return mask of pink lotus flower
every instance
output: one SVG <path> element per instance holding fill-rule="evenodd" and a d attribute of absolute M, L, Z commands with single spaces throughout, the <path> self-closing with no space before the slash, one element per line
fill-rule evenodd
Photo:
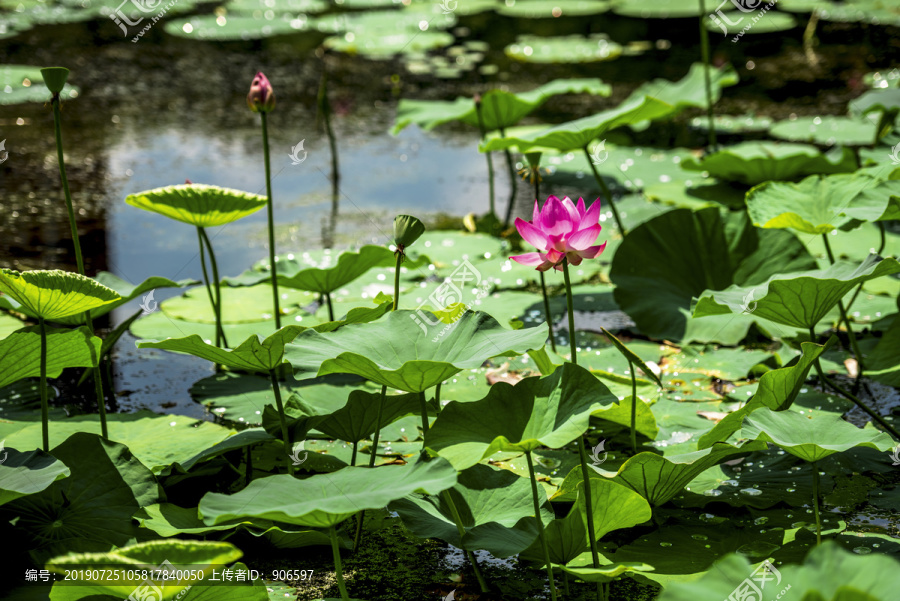
<path fill-rule="evenodd" d="M 567 259 L 569 264 L 578 265 L 585 259 L 597 258 L 605 249 L 606 241 L 601 245 L 592 246 L 602 229 L 599 223 L 601 206 L 599 198 L 586 210 L 583 198 L 579 198 L 577 206 L 567 197 L 561 200 L 555 196 L 550 196 L 540 211 L 536 199 L 531 223 L 517 217 L 515 224 L 520 235 L 529 243 L 540 251 L 509 257 L 522 265 L 535 266 L 538 271 L 546 271 L 552 267 L 559 271 L 563 271 L 562 260 Z"/>
<path fill-rule="evenodd" d="M 262 72 L 258 72 L 252 82 L 247 98 L 248 107 L 254 112 L 261 112 L 266 113 L 272 111 L 275 105 L 275 98 L 273 89 L 269 81 Z"/>

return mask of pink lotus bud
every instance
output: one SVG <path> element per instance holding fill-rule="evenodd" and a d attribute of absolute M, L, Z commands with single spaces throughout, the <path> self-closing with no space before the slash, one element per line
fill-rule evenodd
<path fill-rule="evenodd" d="M 266 113 L 272 111 L 275 105 L 275 98 L 273 89 L 269 81 L 262 72 L 257 72 L 252 82 L 250 90 L 247 97 L 247 102 L 250 109 L 254 112 L 259 112 Z"/>

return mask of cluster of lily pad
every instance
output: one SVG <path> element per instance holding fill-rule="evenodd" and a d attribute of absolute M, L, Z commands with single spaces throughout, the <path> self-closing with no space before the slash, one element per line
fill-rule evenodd
<path fill-rule="evenodd" d="M 709 108 L 736 76 L 729 67 L 712 71 L 706 94 L 698 84 L 706 68 L 698 65 L 680 82 L 650 81 L 613 108 L 561 124 L 516 127 L 521 119 L 556 94 L 585 92 L 608 97 L 610 88 L 598 80 L 561 80 L 521 95 L 497 90 L 447 103 L 401 101 L 395 130 L 459 121 L 480 129 L 483 153 L 503 149 L 512 178 L 516 153 L 530 163 L 529 183 L 541 185 L 541 156 L 554 161 L 578 150 L 605 198 L 586 203 L 552 197 L 536 205 L 531 220 L 516 219 L 516 232 L 537 251 L 515 255 L 490 199 L 486 233 L 429 232 L 415 216 L 398 216 L 390 243 L 341 252 L 274 253 L 271 198 L 189 182 L 129 195 L 125 202 L 196 226 L 201 258 L 210 257 L 213 276 L 144 318 L 137 313 L 100 340 L 92 320 L 152 289 L 190 285 L 155 277 L 135 287 L 112 276 L 57 271 L 0 271 L 0 305 L 12 319 L 31 321 L 0 340 L 0 387 L 28 396 L 27 378 L 39 378 L 40 425 L 25 412 L 0 425 L 8 456 L 0 466 L 0 510 L 11 539 L 28 553 L 27 561 L 60 574 L 75 566 L 200 565 L 200 574 L 160 589 L 162 598 L 215 596 L 206 579 L 213 564 L 236 564 L 242 552 L 226 538 L 248 535 L 296 547 L 330 545 L 340 598 L 351 599 L 340 558 L 364 536 L 364 513 L 389 509 L 414 536 L 440 539 L 463 550 L 480 594 L 493 592 L 475 552 L 518 558 L 546 572 L 550 599 L 570 597 L 569 580 L 595 584 L 598 599 L 610 598 L 610 583 L 623 578 L 662 587 L 661 600 L 726 598 L 764 560 L 773 559 L 799 598 L 890 599 L 897 585 L 895 560 L 847 555 L 846 522 L 832 527 L 820 510 L 824 492 L 840 493 L 839 479 L 855 472 L 888 473 L 899 438 L 893 418 L 873 408 L 859 392 L 869 381 L 897 386 L 900 323 L 895 312 L 900 262 L 881 256 L 896 239 L 883 225 L 900 217 L 900 172 L 889 159 L 897 107 L 894 95 L 875 92 L 855 104 L 868 152 L 773 142 L 743 142 L 678 161 L 677 176 L 649 184 L 628 180 L 646 198 L 622 198 L 626 145 L 597 147 L 610 132 L 647 129 L 689 107 Z M 129 327 L 140 347 L 189 354 L 217 365 L 216 374 L 195 384 L 191 392 L 210 407 L 218 424 L 147 412 L 106 415 L 101 368 L 113 345 Z M 237 276 L 220 277 L 207 228 L 226 224 L 268 205 L 270 257 Z M 98 416 L 65 417 L 51 410 L 49 380 L 70 369 L 88 368 L 98 390 Z M 79 587 L 54 583 L 51 598 L 129 595 L 133 587 L 85 574 Z M 576 310 L 624 313 L 646 341 L 626 339 L 621 328 L 576 328 Z M 58 110 L 66 74 L 47 69 L 43 76 L 52 94 L 63 189 L 79 258 L 78 236 L 67 188 Z M 452 288 L 458 268 L 475 269 L 490 292 L 470 302 L 466 285 Z M 264 117 L 275 101 L 267 82 L 257 76 L 247 102 Z M 265 584 L 255 580 L 227 594 L 251 600 L 271 598 Z M 546 348 L 558 316 L 564 316 L 568 353 Z M 884 307 L 885 320 L 855 319 L 854 307 Z M 854 406 L 871 418 L 862 429 L 842 417 Z M 722 511 L 721 504 L 743 508 L 732 521 L 696 508 Z M 791 127 L 774 124 L 772 137 L 788 137 Z M 752 351 L 737 346 L 750 338 L 766 342 Z M 834 377 L 845 363 L 853 366 L 851 378 Z M 541 278 L 543 303 L 528 285 Z M 862 257 L 853 233 L 864 230 Z"/>

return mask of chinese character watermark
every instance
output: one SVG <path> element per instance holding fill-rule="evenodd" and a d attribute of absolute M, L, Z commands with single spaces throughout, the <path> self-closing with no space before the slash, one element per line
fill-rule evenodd
<path fill-rule="evenodd" d="M 710 14 L 709 17 L 715 25 L 721 28 L 724 35 L 728 35 L 729 31 L 729 27 L 736 28 L 743 22 L 746 16 L 750 17 L 750 22 L 745 24 L 742 29 L 732 37 L 731 42 L 735 43 L 761 19 L 763 18 L 768 11 L 774 7 L 778 0 L 770 0 L 764 7 L 762 0 L 723 0 L 714 13 Z M 723 7 L 730 2 L 739 12 L 745 14 L 733 21 L 723 10 Z M 756 12 L 752 17 L 748 14 Z M 732 17 L 737 14 L 731 13 Z"/>
<path fill-rule="evenodd" d="M 417 323 L 424 333 L 428 334 L 428 326 L 436 326 L 444 322 L 444 327 L 431 341 L 436 342 L 454 326 L 462 315 L 475 303 L 487 295 L 490 285 L 487 280 L 483 281 L 480 273 L 468 260 L 464 260 L 410 316 Z M 449 318 L 449 322 L 443 320 L 421 307 L 428 305 L 434 310 L 441 310 L 453 306 L 453 313 Z M 458 308 L 454 305 L 463 305 Z"/>
<path fill-rule="evenodd" d="M 770 561 L 766 560 L 747 578 L 736 587 L 725 601 L 762 601 L 763 597 L 763 591 L 766 585 L 770 581 L 775 580 L 774 585 L 779 586 L 783 577 Z M 789 591 L 792 585 L 787 585 L 774 599 L 781 599 L 785 592 Z"/>

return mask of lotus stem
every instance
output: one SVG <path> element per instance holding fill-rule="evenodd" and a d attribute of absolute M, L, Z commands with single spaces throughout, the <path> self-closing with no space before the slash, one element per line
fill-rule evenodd
<path fill-rule="evenodd" d="M 844 389 L 825 376 L 818 358 L 815 359 L 814 364 L 818 376 L 821 381 L 829 387 L 852 402 L 861 409 L 893 436 L 895 440 L 900 440 L 900 433 L 888 423 L 879 415 L 862 402 L 859 398 Z M 816 338 L 814 328 L 810 327 L 811 342 L 815 342 Z"/>
<path fill-rule="evenodd" d="M 54 127 L 57 150 L 58 164 L 65 200 L 78 273 L 84 277 L 86 274 L 74 210 L 65 165 L 61 128 L 60 93 L 54 93 L 51 100 L 51 104 L 54 118 Z M 108 440 L 108 431 L 105 402 L 99 366 L 91 368 L 98 408 L 102 437 Z M 93 321 L 89 310 L 84 312 L 85 324 L 88 328 L 90 335 L 94 335 Z"/>
<path fill-rule="evenodd" d="M 586 449 L 583 437 L 580 435 L 577 440 L 580 459 L 582 476 L 584 484 L 585 502 L 587 515 L 586 519 L 592 557 L 592 564 L 595 569 L 600 568 L 599 555 L 595 533 L 592 499 L 590 484 L 590 471 L 588 466 Z M 567 309 L 571 358 L 571 362 L 577 365 L 577 358 L 575 334 L 573 301 L 569 271 L 568 260 L 563 258 L 563 271 L 566 290 Z"/>
<path fill-rule="evenodd" d="M 282 438 L 285 450 L 285 463 L 289 474 L 294 475 L 294 467 L 290 455 L 291 443 L 279 385 L 276 370 L 272 368 L 269 372 L 274 395 L 279 416 Z"/>
<path fill-rule="evenodd" d="M 816 525 L 816 535 L 817 545 L 821 545 L 821 525 L 819 507 L 819 491 L 820 487 L 818 466 L 816 462 L 812 462 L 813 478 L 813 508 Z"/>
<path fill-rule="evenodd" d="M 491 215 L 496 215 L 495 208 L 495 200 L 494 177 L 492 157 L 490 151 L 485 151 L 488 171 L 489 187 L 489 211 Z M 480 135 L 481 142 L 484 142 L 486 138 L 486 132 L 482 116 L 480 99 L 476 99 L 475 102 L 476 113 L 479 125 Z"/>
<path fill-rule="evenodd" d="M 213 284 L 216 300 L 214 307 L 217 328 L 221 336 L 221 340 L 224 347 L 228 348 L 228 344 L 222 324 L 222 304 L 220 282 L 216 259 L 211 242 L 203 227 L 199 228 L 201 237 L 209 252 L 210 263 L 213 275 Z"/>
<path fill-rule="evenodd" d="M 272 276 L 271 279 L 273 291 L 273 307 L 276 329 L 281 329 L 281 317 L 279 300 L 276 260 L 276 253 L 274 233 L 274 225 L 273 202 L 271 183 L 271 175 L 269 149 L 267 126 L 267 116 L 266 112 L 260 112 L 261 120 L 267 196 L 267 212 L 270 268 Z"/>
<path fill-rule="evenodd" d="M 612 198 L 611 192 L 594 164 L 587 145 L 585 145 L 583 149 L 585 155 L 588 163 L 591 167 L 594 177 L 601 189 L 607 202 L 609 205 L 613 214 L 616 224 L 622 235 L 624 237 L 627 232 L 623 225 L 617 209 Z"/>
<path fill-rule="evenodd" d="M 714 116 L 711 79 L 710 70 L 710 55 L 708 33 L 704 25 L 706 17 L 705 0 L 699 0 L 700 11 L 699 22 L 701 49 L 701 57 L 704 67 L 704 84 L 707 103 L 708 129 L 708 138 L 710 149 L 715 150 L 717 145 Z"/>
<path fill-rule="evenodd" d="M 570 597 L 569 581 L 568 574 L 567 572 L 563 571 L 564 591 L 564 593 L 566 597 Z"/>
<path fill-rule="evenodd" d="M 884 223 L 878 220 L 877 224 L 880 232 L 880 246 L 876 253 L 877 255 L 881 255 L 886 245 L 886 235 Z M 846 306 L 848 313 L 862 289 L 864 283 L 860 283 L 857 287 L 852 297 Z"/>
<path fill-rule="evenodd" d="M 556 353 L 556 347 L 555 336 L 551 316 L 550 307 L 544 272 L 540 271 L 540 279 L 545 315 L 548 325 L 550 333 L 550 342 L 553 352 Z M 535 176 L 534 181 L 535 198 L 537 202 L 540 197 L 539 178 Z"/>
<path fill-rule="evenodd" d="M 403 251 L 396 251 L 396 262 L 394 280 L 394 296 L 393 300 L 392 311 L 396 311 L 399 307 L 400 283 L 400 273 L 403 256 Z"/>
<path fill-rule="evenodd" d="M 357 515 L 358 519 L 357 523 L 357 527 L 354 539 L 353 551 L 354 555 L 357 551 L 361 540 L 362 529 L 365 515 L 365 510 L 361 510 Z"/>
<path fill-rule="evenodd" d="M 204 279 L 204 283 L 208 294 L 209 300 L 215 316 L 218 315 L 217 303 L 213 294 L 207 269 L 205 257 L 205 245 L 202 234 L 202 228 L 197 225 L 198 240 L 200 251 L 200 258 L 202 271 Z M 215 344 L 218 348 L 221 344 L 220 330 L 217 317 L 216 316 L 215 339 Z"/>
<path fill-rule="evenodd" d="M 637 401 L 638 401 L 636 393 L 636 380 L 635 367 L 633 363 L 629 360 L 629 371 L 631 372 L 632 386 L 632 396 L 631 419 L 631 434 L 630 432 L 632 450 L 633 454 L 637 454 L 636 429 L 636 413 Z"/>
<path fill-rule="evenodd" d="M 333 554 L 335 569 L 335 574 L 342 601 L 350 601 L 346 588 L 342 572 L 342 565 L 340 555 L 339 545 L 336 531 L 333 525 L 329 527 L 329 532 Z"/>
<path fill-rule="evenodd" d="M 862 380 L 864 367 L 863 357 L 861 352 L 853 329 L 844 306 L 843 301 L 839 299 L 838 306 L 841 317 L 847 329 L 848 336 L 853 352 L 856 357 L 858 366 L 858 373 L 854 383 L 854 390 L 858 390 L 858 387 Z M 828 258 L 831 264 L 835 264 L 834 256 L 828 240 L 828 234 L 822 234 L 823 239 Z"/>
<path fill-rule="evenodd" d="M 355 466 L 357 457 L 358 445 L 358 441 L 354 441 L 352 447 L 351 462 L 350 467 Z"/>
<path fill-rule="evenodd" d="M 330 293 L 326 292 L 324 296 L 326 301 L 328 311 L 329 321 L 333 321 L 335 320 L 333 307 L 331 298 Z"/>
<path fill-rule="evenodd" d="M 336 198 L 340 178 L 338 163 L 338 154 L 335 135 L 332 128 L 331 121 L 331 108 L 327 92 L 327 67 L 323 56 L 323 67 L 317 99 L 317 103 L 321 114 L 322 114 L 325 131 L 328 138 L 331 153 L 332 173 L 332 184 L 334 194 Z"/>
<path fill-rule="evenodd" d="M 805 56 L 809 64 L 813 69 L 817 69 L 819 65 L 818 57 L 815 53 L 814 48 L 816 38 L 815 34 L 820 16 L 817 8 L 813 8 L 812 13 L 803 34 L 803 47 Z M 876 139 L 881 130 L 879 128 L 876 132 Z"/>
<path fill-rule="evenodd" d="M 387 386 L 383 384 L 381 392 L 376 420 L 376 428 L 373 437 L 372 448 L 369 460 L 369 467 L 374 467 L 377 455 L 377 446 L 379 441 L 381 424 L 386 396 Z"/>
<path fill-rule="evenodd" d="M 602 587 L 603 601 L 609 601 L 610 593 L 610 587 L 611 583 L 609 582 L 605 582 L 601 585 Z"/>
<path fill-rule="evenodd" d="M 489 589 L 479 567 L 476 557 L 472 551 L 464 549 L 462 540 L 466 532 L 464 527 L 457 507 L 450 494 L 449 489 L 442 491 L 441 495 L 450 510 L 460 538 L 460 548 L 464 551 L 473 567 L 475 575 L 482 593 L 488 593 Z"/>
<path fill-rule="evenodd" d="M 422 416 L 423 440 L 423 447 L 424 445 L 424 439 L 427 434 L 429 430 L 428 417 L 427 404 L 425 395 L 424 391 L 419 392 L 419 396 Z"/>
<path fill-rule="evenodd" d="M 531 451 L 525 451 L 530 477 L 535 515 L 535 519 L 537 524 L 549 581 L 551 593 L 551 601 L 556 601 L 557 594 L 550 555 L 548 542 L 546 538 L 542 521 L 540 510 L 540 505 L 537 487 L 537 483 Z"/>
<path fill-rule="evenodd" d="M 42 426 L 42 442 L 44 452 L 49 452 L 49 408 L 46 371 L 47 351 L 47 344 L 44 318 L 39 317 L 39 325 L 41 341 L 40 370 L 40 391 Z"/>
<path fill-rule="evenodd" d="M 503 229 L 505 230 L 509 228 L 510 221 L 512 220 L 512 215 L 515 204 L 515 200 L 517 192 L 517 177 L 511 151 L 507 147 L 504 151 L 509 173 L 511 187 L 509 201 L 505 215 Z M 506 137 L 505 128 L 499 128 L 501 136 Z"/>
<path fill-rule="evenodd" d="M 245 449 L 245 479 L 246 481 L 245 486 L 250 484 L 252 481 L 253 470 L 252 451 L 252 445 L 248 445 Z"/>

